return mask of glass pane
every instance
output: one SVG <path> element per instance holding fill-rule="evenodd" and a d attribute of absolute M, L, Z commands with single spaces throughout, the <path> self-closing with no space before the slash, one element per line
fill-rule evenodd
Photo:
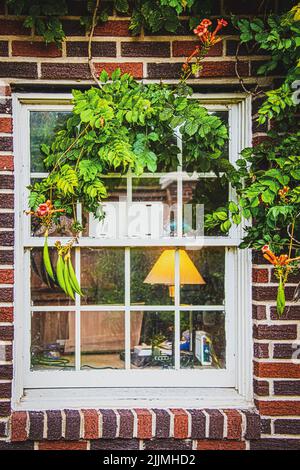
<path fill-rule="evenodd" d="M 123 369 L 125 366 L 125 320 L 124 312 L 118 311 L 89 312 L 85 311 L 81 313 L 81 369 Z"/>
<path fill-rule="evenodd" d="M 131 367 L 134 369 L 148 368 L 162 369 L 174 367 L 174 312 L 145 312 L 137 311 L 131 313 Z"/>
<path fill-rule="evenodd" d="M 193 138 L 195 137 L 190 137 L 189 140 L 184 140 L 183 145 L 182 165 L 184 171 L 193 172 L 207 172 L 209 169 L 209 157 L 203 149 L 201 145 L 198 145 L 195 150 L 194 145 L 190 146 L 189 143 L 193 143 Z M 211 111 L 210 114 L 214 115 L 220 118 L 227 127 L 229 122 L 229 115 L 228 111 Z M 229 159 L 229 149 L 228 140 L 227 140 L 223 149 L 222 158 Z"/>
<path fill-rule="evenodd" d="M 190 176 L 185 176 L 183 182 L 183 234 L 186 236 L 201 236 L 206 235 L 213 236 L 222 235 L 221 231 L 217 229 L 211 230 L 207 233 L 204 232 L 204 215 L 210 213 L 211 213 L 220 207 L 224 207 L 228 199 L 228 183 L 218 178 L 201 178 Z"/>
<path fill-rule="evenodd" d="M 132 201 L 139 203 L 133 206 L 135 209 L 132 218 L 128 220 L 130 236 L 158 238 L 162 236 L 172 236 L 176 235 L 176 216 L 177 194 L 177 180 L 173 173 L 159 178 L 133 178 L 132 183 Z"/>
<path fill-rule="evenodd" d="M 67 111 L 30 111 L 30 141 L 31 163 L 31 172 L 45 172 L 46 170 L 43 161 L 45 157 L 41 152 L 40 147 L 42 143 L 48 144 L 53 140 L 54 134 L 64 126 L 71 113 Z"/>
<path fill-rule="evenodd" d="M 180 250 L 180 281 L 181 285 L 180 292 L 180 297 L 181 305 L 222 305 L 224 302 L 224 282 L 225 260 L 225 253 L 224 248 L 212 247 L 205 247 L 201 249 Z"/>
<path fill-rule="evenodd" d="M 86 248 L 81 250 L 81 284 L 84 295 L 80 300 L 83 305 L 93 305 L 107 304 L 124 305 L 125 276 L 124 269 L 124 248 Z"/>
<path fill-rule="evenodd" d="M 56 369 L 63 370 L 70 370 L 74 369 L 75 363 L 75 312 L 53 312 L 31 312 L 31 370 L 35 371 L 40 370 L 52 370 Z"/>
<path fill-rule="evenodd" d="M 126 221 L 124 217 L 126 213 L 127 183 L 127 178 L 116 177 L 114 178 L 107 177 L 102 179 L 107 189 L 108 196 L 99 207 L 99 215 L 102 216 L 102 220 L 97 219 L 91 214 L 84 210 L 83 213 L 84 236 L 114 238 L 120 238 L 126 234 Z"/>
<path fill-rule="evenodd" d="M 147 248 L 143 247 L 131 249 L 131 304 L 150 305 L 170 305 L 174 304 L 174 262 L 169 263 L 164 261 L 166 256 L 170 256 L 169 252 L 161 248 Z"/>
<path fill-rule="evenodd" d="M 225 324 L 225 313 L 222 311 L 208 311 L 200 312 L 190 311 L 180 312 L 180 332 L 181 336 L 180 349 L 180 360 L 181 368 L 215 368 L 222 369 L 226 367 L 226 347 Z"/>
<path fill-rule="evenodd" d="M 58 306 L 61 305 L 73 305 L 74 301 L 68 296 L 64 292 L 58 285 L 57 283 L 54 283 L 48 275 L 45 269 L 43 259 L 43 248 L 32 248 L 30 251 L 31 273 L 31 305 L 37 306 L 44 305 L 49 306 L 54 305 Z M 50 257 L 54 271 L 57 263 L 57 250 L 54 248 L 49 248 Z M 75 262 L 73 257 L 73 265 L 75 269 Z"/>

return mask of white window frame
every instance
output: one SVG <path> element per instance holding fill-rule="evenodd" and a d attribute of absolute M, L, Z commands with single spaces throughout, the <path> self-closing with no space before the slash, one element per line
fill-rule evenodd
<path fill-rule="evenodd" d="M 249 404 L 252 399 L 252 368 L 250 272 L 251 264 L 249 251 L 236 249 L 241 239 L 241 229 L 232 228 L 228 237 L 205 237 L 205 247 L 227 246 L 228 255 L 225 260 L 233 270 L 233 275 L 228 277 L 228 266 L 225 281 L 226 305 L 219 308 L 226 311 L 226 339 L 228 343 L 225 370 L 167 370 L 167 381 L 164 377 L 165 371 L 135 370 L 75 371 L 52 371 L 34 372 L 30 371 L 30 310 L 43 311 L 42 307 L 31 307 L 29 296 L 30 292 L 29 271 L 29 257 L 24 256 L 24 247 L 42 246 L 44 239 L 32 238 L 24 238 L 29 222 L 24 216 L 24 211 L 27 207 L 27 194 L 16 191 L 15 201 L 16 213 L 16 238 L 15 261 L 16 270 L 15 289 L 15 336 L 14 356 L 15 360 L 14 377 L 14 391 L 15 403 L 19 405 L 25 389 L 27 395 L 30 390 L 39 389 L 43 389 L 43 395 L 51 388 L 62 388 L 83 390 L 87 383 L 91 389 L 118 387 L 130 387 L 142 389 L 158 386 L 182 388 L 189 382 L 188 388 L 199 390 L 209 389 L 218 386 L 221 394 L 227 390 L 232 401 L 232 392 L 236 393 L 239 400 Z M 14 94 L 13 99 L 16 189 L 29 184 L 30 173 L 29 110 L 70 110 L 71 94 L 33 94 Z M 194 94 L 193 96 L 211 109 L 220 110 L 229 109 L 229 124 L 231 137 L 229 145 L 229 152 L 232 164 L 237 159 L 241 149 L 251 145 L 251 99 L 244 94 Z M 177 289 L 174 306 L 167 307 L 155 306 L 143 310 L 203 311 L 211 308 L 185 307 L 179 306 L 179 256 L 178 251 L 175 260 L 175 278 Z M 125 329 L 130 322 L 130 310 L 142 310 L 140 306 L 130 307 L 130 299 L 126 298 L 124 307 L 98 306 L 96 311 L 113 310 L 125 310 Z M 125 283 L 129 281 L 130 276 L 129 253 L 128 246 L 146 246 L 145 240 L 130 240 L 126 241 L 127 264 L 125 274 Z M 178 246 L 179 240 L 176 236 L 168 239 L 151 240 L 150 246 Z M 99 240 L 81 238 L 77 247 L 91 246 L 99 246 Z M 124 242 L 108 239 L 101 239 L 101 246 L 124 246 Z M 74 307 L 51 307 L 51 311 L 78 311 L 79 307 L 76 302 Z M 80 317 L 76 315 L 76 332 L 77 344 L 80 337 Z M 175 318 L 175 336 L 180 334 L 178 314 Z M 179 367 L 179 350 L 175 356 L 175 367 Z M 54 244 L 55 238 L 49 237 L 49 245 Z M 126 364 L 130 364 L 130 357 L 127 351 Z M 75 253 L 78 261 L 80 255 L 78 247 Z M 184 239 L 184 244 L 187 248 L 190 242 Z M 89 305 L 84 310 L 94 310 Z M 195 240 L 191 240 L 191 244 L 195 247 Z M 232 190 L 229 197 L 234 197 Z M 217 310 L 214 305 L 210 310 Z M 216 385 L 216 372 L 218 376 Z"/>

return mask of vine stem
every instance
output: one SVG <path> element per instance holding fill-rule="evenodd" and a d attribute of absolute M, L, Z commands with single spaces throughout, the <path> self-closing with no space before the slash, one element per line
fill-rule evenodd
<path fill-rule="evenodd" d="M 99 88 L 103 88 L 102 87 L 97 77 L 92 61 L 92 41 L 94 33 L 95 28 L 97 23 L 97 15 L 100 4 L 100 0 L 96 0 L 96 3 L 93 14 L 91 27 L 88 44 L 88 63 L 90 70 L 92 76 L 94 80 Z"/>

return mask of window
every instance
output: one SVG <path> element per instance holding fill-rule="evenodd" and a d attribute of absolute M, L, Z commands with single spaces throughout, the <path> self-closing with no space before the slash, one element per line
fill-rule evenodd
<path fill-rule="evenodd" d="M 40 144 L 50 138 L 67 120 L 71 108 L 69 96 L 24 95 L 15 97 L 17 152 L 22 160 L 18 174 L 18 186 L 23 188 L 19 195 L 18 254 L 20 265 L 17 304 L 18 343 L 16 352 L 24 371 L 18 385 L 20 393 L 24 389 L 63 387 L 221 387 L 236 389 L 244 396 L 249 392 L 249 381 L 245 377 L 251 367 L 247 253 L 236 250 L 240 240 L 239 231 L 233 228 L 227 237 L 215 231 L 209 234 L 203 232 L 203 214 L 224 204 L 228 197 L 234 197 L 230 187 L 221 184 L 214 174 L 195 168 L 179 135 L 174 136 L 181 150 L 177 161 L 173 159 L 156 173 L 145 173 L 141 176 L 104 175 L 110 194 L 102 206 L 106 216 L 99 224 L 78 203 L 77 216 L 85 227 L 74 250 L 74 266 L 84 294 L 73 301 L 47 280 L 43 269 L 42 256 L 43 234 L 23 212 L 26 208 L 29 182 L 46 176 L 39 148 Z M 239 95 L 206 97 L 195 95 L 194 99 L 201 99 L 210 111 L 219 115 L 229 125 L 230 139 L 223 156 L 233 162 L 237 159 L 239 150 L 249 143 L 249 102 Z M 58 238 L 67 241 L 72 235 L 72 221 L 63 216 L 59 227 L 53 227 L 49 237 L 50 247 Z"/>

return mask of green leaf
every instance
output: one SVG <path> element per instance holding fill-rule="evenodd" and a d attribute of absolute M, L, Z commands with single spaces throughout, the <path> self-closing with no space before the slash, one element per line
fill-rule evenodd
<path fill-rule="evenodd" d="M 285 291 L 284 287 L 281 276 L 280 279 L 280 280 L 277 293 L 277 312 L 280 317 L 283 315 L 285 308 L 286 301 L 285 298 Z"/>

